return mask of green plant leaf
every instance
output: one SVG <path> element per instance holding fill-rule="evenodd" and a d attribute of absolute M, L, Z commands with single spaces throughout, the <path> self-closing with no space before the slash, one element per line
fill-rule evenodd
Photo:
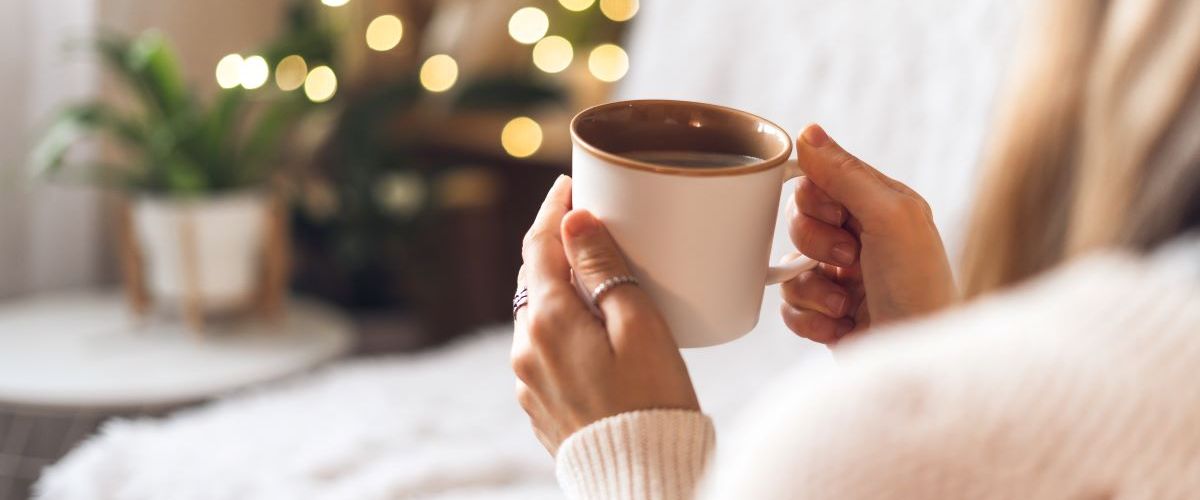
<path fill-rule="evenodd" d="M 137 76 L 144 90 L 165 114 L 181 112 L 191 104 L 186 91 L 178 62 L 173 51 L 161 34 L 155 31 L 148 31 L 134 40 L 126 57 L 126 62 Z"/>
<path fill-rule="evenodd" d="M 100 101 L 68 109 L 57 117 L 32 155 L 31 168 L 44 175 L 62 169 L 70 146 L 89 134 L 112 141 L 136 154 L 132 167 L 113 174 L 95 171 L 98 184 L 115 180 L 132 189 L 181 195 L 236 188 L 261 180 L 270 162 L 275 161 L 288 130 L 311 105 L 300 96 L 257 94 L 268 106 L 260 113 L 250 113 L 250 91 L 231 89 L 221 91 L 210 106 L 204 106 L 185 85 L 176 56 L 169 43 L 158 33 L 151 31 L 132 39 L 116 33 L 103 33 L 95 42 L 95 48 L 106 68 L 111 70 L 140 106 L 128 113 L 118 113 Z M 304 30 L 298 39 L 311 40 L 310 46 L 332 54 L 332 37 L 315 29 Z M 79 165 L 94 168 L 106 168 L 99 164 Z M 252 123 L 245 120 L 252 116 L 256 118 Z"/>
<path fill-rule="evenodd" d="M 246 92 L 240 88 L 221 90 L 204 120 L 197 147 L 206 167 L 210 171 L 214 186 L 235 184 L 239 160 L 237 148 L 240 122 L 245 113 Z"/>
<path fill-rule="evenodd" d="M 278 160 L 280 144 L 296 121 L 310 106 L 307 102 L 297 98 L 289 98 L 273 102 L 263 113 L 248 131 L 246 141 L 240 155 L 242 171 L 237 176 L 242 183 L 259 179 L 270 162 Z"/>
<path fill-rule="evenodd" d="M 99 134 L 117 140 L 118 144 L 139 153 L 145 145 L 146 133 L 139 124 L 103 103 L 86 103 L 66 108 L 57 115 L 42 138 L 35 146 L 31 154 L 30 163 L 31 173 L 38 176 L 51 176 L 61 169 L 66 155 L 70 148 L 83 137 L 90 134 Z"/>
<path fill-rule="evenodd" d="M 97 49 L 109 68 L 115 71 L 122 80 L 133 89 L 142 100 L 147 110 L 165 117 L 191 111 L 194 102 L 184 85 L 178 63 L 170 46 L 160 34 L 154 31 L 149 31 L 135 39 L 131 40 L 124 36 L 112 33 L 102 34 L 97 41 Z"/>
<path fill-rule="evenodd" d="M 199 194 L 212 188 L 202 167 L 181 157 L 175 157 L 164 170 L 165 176 L 163 189 L 168 192 L 185 196 Z"/>

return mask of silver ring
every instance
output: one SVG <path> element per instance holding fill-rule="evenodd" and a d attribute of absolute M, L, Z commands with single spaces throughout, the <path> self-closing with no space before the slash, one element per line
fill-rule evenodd
<path fill-rule="evenodd" d="M 599 302 L 603 295 L 615 287 L 625 284 L 639 285 L 639 283 L 636 277 L 629 275 L 611 277 L 605 280 L 594 288 L 591 294 L 591 299 L 594 306 L 599 307 Z"/>
<path fill-rule="evenodd" d="M 528 287 L 523 286 L 518 289 L 514 296 L 512 303 L 512 308 L 514 322 L 518 311 L 521 307 L 528 305 Z"/>

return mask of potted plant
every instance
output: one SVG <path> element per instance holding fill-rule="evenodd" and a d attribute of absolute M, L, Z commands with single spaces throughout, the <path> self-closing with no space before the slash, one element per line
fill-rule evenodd
<path fill-rule="evenodd" d="M 264 244 L 269 236 L 273 195 L 270 181 L 281 162 L 281 146 L 287 132 L 308 108 L 306 100 L 291 93 L 255 93 L 238 87 L 222 90 L 207 106 L 185 85 L 173 50 L 159 33 L 149 32 L 132 39 L 114 35 L 102 36 L 95 45 L 105 67 L 113 73 L 127 97 L 119 101 L 94 100 L 67 107 L 57 115 L 33 154 L 32 165 L 39 176 L 76 180 L 113 189 L 128 203 L 130 243 L 136 249 L 139 281 L 126 286 L 145 286 L 153 298 L 164 302 L 198 302 L 204 311 L 227 310 L 246 302 L 260 282 Z M 100 139 L 107 161 L 76 162 L 68 152 L 83 139 Z"/>

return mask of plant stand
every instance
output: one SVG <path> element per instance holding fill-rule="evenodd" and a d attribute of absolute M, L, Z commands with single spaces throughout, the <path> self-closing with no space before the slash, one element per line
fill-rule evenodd
<path fill-rule="evenodd" d="M 237 309 L 255 311 L 261 318 L 277 321 L 282 317 L 290 264 L 288 213 L 286 205 L 279 196 L 272 196 L 266 211 L 259 274 L 254 289 Z M 111 201 L 115 233 L 116 251 L 120 266 L 127 305 L 136 316 L 143 317 L 151 311 L 154 299 L 147 284 L 145 250 L 140 246 L 131 201 L 127 197 L 117 195 Z M 184 319 L 189 328 L 198 334 L 203 334 L 206 320 L 206 303 L 200 291 L 200 272 L 198 263 L 195 218 L 191 209 L 186 209 L 179 220 L 178 247 L 183 263 L 182 267 L 184 294 L 180 302 Z"/>

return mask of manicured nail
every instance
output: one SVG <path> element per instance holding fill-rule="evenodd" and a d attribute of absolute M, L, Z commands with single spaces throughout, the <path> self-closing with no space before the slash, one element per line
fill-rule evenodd
<path fill-rule="evenodd" d="M 840 205 L 832 203 L 824 203 L 818 209 L 818 211 L 822 220 L 827 223 L 840 226 L 843 222 L 843 210 Z"/>
<path fill-rule="evenodd" d="M 811 146 L 816 147 L 821 147 L 829 142 L 829 138 L 826 132 L 817 124 L 810 124 L 804 131 L 802 135 L 802 139 Z"/>
<path fill-rule="evenodd" d="M 592 232 L 600 226 L 597 220 L 590 212 L 582 210 L 572 213 L 566 220 L 563 229 L 568 236 L 575 237 L 583 236 Z"/>
<path fill-rule="evenodd" d="M 826 297 L 825 302 L 831 313 L 835 315 L 842 315 L 847 299 L 845 295 L 840 293 L 831 293 Z"/>
<path fill-rule="evenodd" d="M 833 247 L 831 252 L 834 259 L 838 264 L 844 267 L 852 265 L 854 263 L 856 255 L 855 256 L 854 245 L 847 243 L 840 243 Z"/>

